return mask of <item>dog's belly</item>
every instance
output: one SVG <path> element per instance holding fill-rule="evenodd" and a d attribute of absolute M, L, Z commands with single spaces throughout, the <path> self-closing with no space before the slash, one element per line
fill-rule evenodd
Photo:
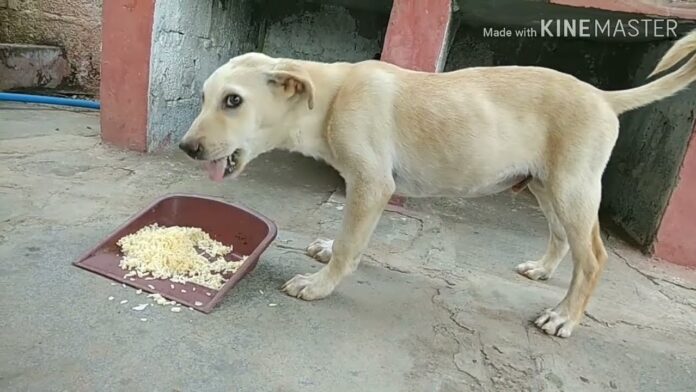
<path fill-rule="evenodd" d="M 459 178 L 447 179 L 397 171 L 393 172 L 396 187 L 395 194 L 412 197 L 453 197 L 476 198 L 498 193 L 515 188 L 516 192 L 524 188 L 531 177 L 529 171 L 519 170 L 505 171 L 498 174 L 479 178 L 462 174 Z"/>

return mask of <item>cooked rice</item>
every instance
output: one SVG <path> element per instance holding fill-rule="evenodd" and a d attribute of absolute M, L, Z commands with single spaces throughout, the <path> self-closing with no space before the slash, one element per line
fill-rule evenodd
<path fill-rule="evenodd" d="M 232 251 L 232 246 L 226 246 L 219 242 L 214 240 L 200 228 L 175 226 L 161 227 L 156 223 L 145 227 L 132 234 L 122 237 L 117 243 L 121 248 L 123 255 L 119 265 L 122 269 L 134 272 L 139 277 L 151 276 L 158 279 L 169 279 L 174 282 L 182 283 L 191 282 L 217 290 L 221 288 L 225 281 L 223 274 L 236 271 L 244 260 L 238 261 L 228 261 L 223 258 Z"/>

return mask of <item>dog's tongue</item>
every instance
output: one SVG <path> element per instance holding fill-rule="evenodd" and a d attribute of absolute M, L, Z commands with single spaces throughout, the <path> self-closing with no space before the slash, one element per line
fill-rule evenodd
<path fill-rule="evenodd" d="M 226 159 L 222 158 L 224 159 L 220 159 L 212 161 L 208 161 L 205 163 L 208 174 L 210 179 L 217 182 L 221 182 L 223 180 L 224 174 L 226 167 Z"/>

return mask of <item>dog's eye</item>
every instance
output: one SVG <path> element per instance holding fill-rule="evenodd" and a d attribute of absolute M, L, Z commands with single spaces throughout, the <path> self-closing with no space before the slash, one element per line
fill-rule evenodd
<path fill-rule="evenodd" d="M 224 106 L 227 108 L 236 108 L 240 106 L 242 102 L 242 97 L 236 94 L 231 94 L 226 96 L 224 102 Z"/>

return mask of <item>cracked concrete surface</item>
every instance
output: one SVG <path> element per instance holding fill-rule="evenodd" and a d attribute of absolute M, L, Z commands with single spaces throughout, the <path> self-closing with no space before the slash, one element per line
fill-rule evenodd
<path fill-rule="evenodd" d="M 341 223 L 343 199 L 337 174 L 319 163 L 292 154 L 274 153 L 259 157 L 240 180 L 214 184 L 188 160 L 175 152 L 147 156 L 101 146 L 97 114 L 52 108 L 3 104 L 0 108 L 0 391 L 231 391 L 692 391 L 696 366 L 696 271 L 649 260 L 606 233 L 611 258 L 586 317 L 570 339 L 563 340 L 542 335 L 529 321 L 543 309 L 556 304 L 566 292 L 571 265 L 568 258 L 547 282 L 533 282 L 514 273 L 516 263 L 541 256 L 546 242 L 546 222 L 529 195 L 503 195 L 475 200 L 411 200 L 407 210 L 385 212 L 359 269 L 327 299 L 309 303 L 284 296 L 278 288 L 295 274 L 317 270 L 321 265 L 304 255 L 304 247 L 318 236 L 332 237 Z M 71 262 L 141 208 L 163 194 L 183 191 L 212 195 L 256 209 L 277 222 L 280 233 L 255 270 L 209 315 L 188 311 L 176 314 L 157 306 L 135 313 L 129 305 L 144 301 L 134 291 L 72 266 Z"/>

